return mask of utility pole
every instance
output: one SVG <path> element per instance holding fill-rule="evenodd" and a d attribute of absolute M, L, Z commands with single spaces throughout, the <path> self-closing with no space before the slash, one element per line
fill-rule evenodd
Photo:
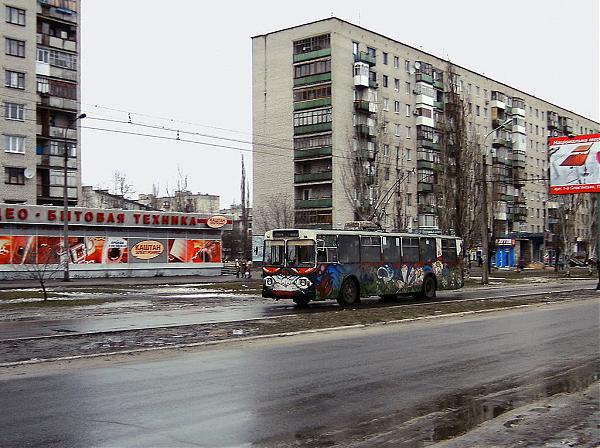
<path fill-rule="evenodd" d="M 63 183 L 64 181 L 63 190 L 63 247 L 65 259 L 64 274 L 63 282 L 70 282 L 69 261 L 69 229 L 68 192 L 68 149 L 67 141 L 68 131 L 77 120 L 85 118 L 86 114 L 82 113 L 71 121 L 64 130 L 64 150 Z"/>
<path fill-rule="evenodd" d="M 486 143 L 489 136 L 512 121 L 512 119 L 507 119 L 500 125 L 492 130 L 484 137 L 483 144 L 482 167 L 482 179 L 481 194 L 482 212 L 480 213 L 481 219 L 481 231 L 482 253 L 482 279 L 481 283 L 485 285 L 489 283 L 489 253 L 488 255 L 489 243 L 488 214 L 488 197 L 487 193 L 488 188 L 487 169 L 487 154 L 488 152 Z"/>

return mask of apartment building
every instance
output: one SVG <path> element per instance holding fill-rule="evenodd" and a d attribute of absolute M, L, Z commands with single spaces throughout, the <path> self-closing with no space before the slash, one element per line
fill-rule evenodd
<path fill-rule="evenodd" d="M 2 5 L 4 52 L 0 52 L 0 64 L 4 73 L 4 84 L 0 87 L 2 106 L 0 130 L 3 148 L 0 152 L 0 174 L 5 178 L 0 184 L 0 202 L 9 203 L 44 204 L 61 205 L 64 197 L 64 152 L 66 147 L 68 155 L 67 166 L 68 197 L 70 205 L 76 205 L 81 195 L 80 134 L 75 121 L 79 114 L 80 82 L 79 47 L 79 0 L 8 0 Z"/>
<path fill-rule="evenodd" d="M 254 216 L 277 216 L 292 209 L 296 227 L 325 228 L 342 228 L 345 222 L 364 218 L 358 204 L 366 199 L 377 212 L 382 226 L 387 229 L 426 232 L 440 232 L 444 198 L 456 185 L 456 179 L 448 181 L 446 173 L 455 168 L 461 149 L 456 141 L 457 109 L 462 111 L 463 129 L 468 138 L 461 141 L 477 147 L 477 157 L 486 154 L 487 194 L 490 204 L 489 226 L 496 241 L 498 265 L 513 265 L 519 257 L 532 261 L 541 261 L 558 218 L 552 212 L 557 205 L 548 199 L 548 171 L 547 140 L 549 136 L 598 133 L 600 124 L 575 113 L 445 60 L 379 34 L 336 18 L 327 19 L 253 37 L 253 56 Z M 592 201 L 587 197 L 578 214 L 579 250 L 589 250 Z M 256 219 L 255 230 L 258 234 L 267 229 L 257 228 L 260 220 Z"/>

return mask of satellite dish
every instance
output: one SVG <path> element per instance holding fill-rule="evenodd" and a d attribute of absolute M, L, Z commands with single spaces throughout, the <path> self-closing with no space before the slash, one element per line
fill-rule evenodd
<path fill-rule="evenodd" d="M 409 74 L 414 75 L 416 71 L 414 66 L 410 66 L 409 70 Z"/>
<path fill-rule="evenodd" d="M 420 69 L 421 65 L 422 64 L 418 61 L 417 60 L 414 64 L 414 66 L 416 70 Z"/>
<path fill-rule="evenodd" d="M 34 176 L 34 171 L 32 169 L 28 168 L 27 167 L 24 171 L 24 177 L 28 179 L 32 179 Z"/>

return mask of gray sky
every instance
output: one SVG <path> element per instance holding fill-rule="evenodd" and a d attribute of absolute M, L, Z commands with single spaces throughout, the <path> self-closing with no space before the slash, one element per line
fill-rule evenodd
<path fill-rule="evenodd" d="M 82 111 L 89 115 L 82 123 L 82 146 L 83 184 L 109 187 L 114 170 L 125 172 L 136 193 L 150 193 L 153 183 L 160 184 L 162 194 L 177 187 L 178 169 L 188 176 L 188 186 L 191 191 L 221 195 L 221 207 L 239 201 L 240 151 L 181 141 L 190 140 L 250 149 L 251 129 L 251 37 L 307 22 L 335 16 L 433 54 L 587 117 L 599 121 L 599 8 L 597 0 L 504 1 L 500 4 L 482 0 L 430 0 L 426 2 L 306 1 L 297 4 L 280 1 L 212 2 L 185 0 L 82 0 Z M 165 136 L 161 139 L 111 132 L 106 129 Z M 251 152 L 245 152 L 246 169 L 251 176 Z M 134 126 L 133 123 L 175 129 L 170 131 Z M 209 136 L 240 140 L 236 142 L 213 138 Z"/>

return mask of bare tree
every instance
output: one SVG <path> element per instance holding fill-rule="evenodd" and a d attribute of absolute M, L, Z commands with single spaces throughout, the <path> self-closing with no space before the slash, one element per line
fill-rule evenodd
<path fill-rule="evenodd" d="M 370 97 L 354 101 L 368 109 L 369 114 L 360 114 L 352 133 L 348 137 L 349 150 L 347 156 L 347 161 L 343 168 L 344 174 L 342 178 L 345 194 L 352 208 L 355 220 L 364 221 L 378 221 L 376 214 L 376 204 L 381 195 L 383 184 L 382 180 L 384 165 L 381 149 L 384 144 L 388 144 L 387 133 L 387 124 L 382 117 L 376 95 L 369 89 L 362 92 L 369 92 Z M 380 227 L 382 222 L 376 222 Z"/>
<path fill-rule="evenodd" d="M 196 211 L 196 207 L 192 197 L 193 195 L 189 189 L 188 175 L 178 165 L 177 170 L 177 178 L 175 191 L 169 191 L 168 184 L 166 190 L 167 196 L 171 197 L 170 211 L 185 212 L 191 213 Z"/>
<path fill-rule="evenodd" d="M 269 195 L 271 196 L 266 197 L 261 208 L 253 208 L 253 221 L 257 228 L 267 230 L 277 228 L 294 228 L 294 210 L 289 201 L 275 194 Z"/>
<path fill-rule="evenodd" d="M 477 233 L 478 229 L 476 217 L 477 208 L 481 206 L 476 199 L 480 196 L 476 193 L 481 186 L 482 171 L 480 163 L 481 157 L 479 139 L 467 124 L 467 117 L 472 113 L 467 108 L 464 100 L 460 97 L 458 77 L 453 65 L 449 63 L 446 71 L 444 107 L 444 115 L 437 118 L 440 123 L 440 140 L 441 146 L 440 159 L 441 165 L 446 168 L 437 174 L 442 187 L 437 196 L 439 223 L 440 230 L 444 233 L 453 232 L 463 239 L 466 248 L 472 247 L 477 239 Z"/>
<path fill-rule="evenodd" d="M 129 183 L 125 173 L 115 170 L 113 173 L 111 193 L 120 196 L 124 198 L 129 198 L 135 191 L 132 184 Z"/>
<path fill-rule="evenodd" d="M 39 282 L 41 287 L 44 301 L 48 299 L 46 287 L 46 282 L 60 271 L 62 271 L 63 266 L 61 262 L 62 247 L 59 243 L 54 245 L 44 244 L 36 244 L 33 249 L 29 251 L 27 259 L 23 265 L 28 273 L 30 278 Z M 62 254 L 64 257 L 67 254 Z"/>
<path fill-rule="evenodd" d="M 569 259 L 572 254 L 572 248 L 576 241 L 577 234 L 576 230 L 577 224 L 577 214 L 584 201 L 584 194 L 573 194 L 571 195 L 557 195 L 551 196 L 551 201 L 558 203 L 558 218 L 559 224 L 558 229 L 560 233 L 558 239 L 558 251 L 562 256 L 562 261 L 566 271 L 566 275 L 570 276 L 570 266 Z M 558 259 L 558 254 L 557 253 L 555 267 L 557 269 Z"/>

